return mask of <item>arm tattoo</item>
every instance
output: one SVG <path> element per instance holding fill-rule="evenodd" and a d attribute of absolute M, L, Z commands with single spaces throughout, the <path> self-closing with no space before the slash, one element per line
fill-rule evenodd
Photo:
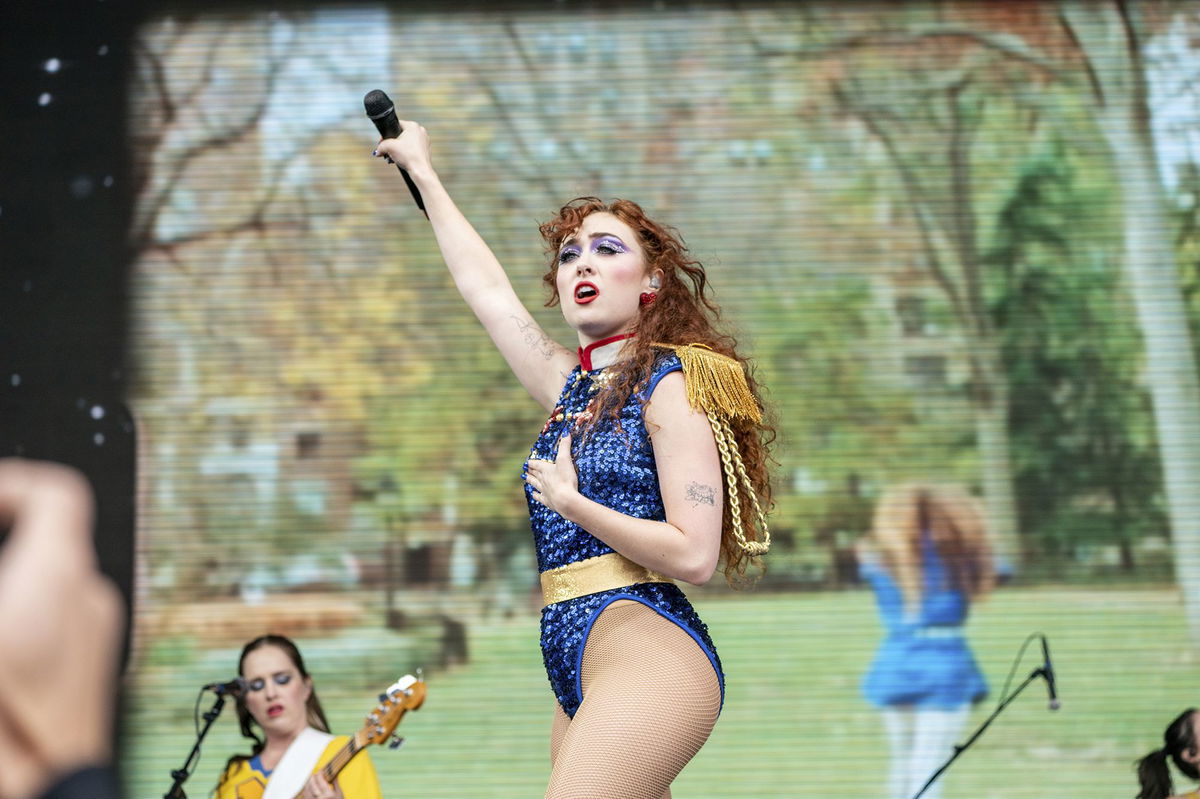
<path fill-rule="evenodd" d="M 685 498 L 692 503 L 693 508 L 702 504 L 713 506 L 716 504 L 716 494 L 715 489 L 711 486 L 692 482 L 686 486 Z"/>
<path fill-rule="evenodd" d="M 513 316 L 517 326 L 523 335 L 525 343 L 530 349 L 539 352 L 547 361 L 553 357 L 557 348 L 555 342 L 549 337 L 531 320 L 524 320 L 519 317 Z"/>

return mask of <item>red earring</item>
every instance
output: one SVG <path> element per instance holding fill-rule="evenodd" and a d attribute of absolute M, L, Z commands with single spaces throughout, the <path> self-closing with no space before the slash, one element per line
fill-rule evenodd
<path fill-rule="evenodd" d="M 657 296 L 656 292 L 643 292 L 640 296 L 640 304 L 643 306 L 647 306 L 655 302 Z"/>

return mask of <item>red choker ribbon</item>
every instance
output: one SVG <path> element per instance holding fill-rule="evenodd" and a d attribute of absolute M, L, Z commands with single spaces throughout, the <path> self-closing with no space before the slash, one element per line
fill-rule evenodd
<path fill-rule="evenodd" d="M 595 349 L 620 340 L 636 337 L 634 333 L 628 333 L 626 334 L 620 334 L 603 339 L 578 349 L 578 354 L 581 366 L 584 371 L 592 371 L 592 367 L 591 354 Z"/>

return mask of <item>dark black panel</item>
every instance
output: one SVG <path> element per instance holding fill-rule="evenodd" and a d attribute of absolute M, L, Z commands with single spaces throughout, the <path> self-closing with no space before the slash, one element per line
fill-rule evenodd
<path fill-rule="evenodd" d="M 119 584 L 132 614 L 134 558 L 136 447 L 135 425 L 123 404 L 129 251 L 126 242 L 132 205 L 126 138 L 126 70 L 138 12 L 134 4 L 113 0 L 64 3 L 19 1 L 0 5 L 0 30 L 4 30 L 4 47 L 0 49 L 0 143 L 0 385 L 0 454 L 57 460 L 80 468 L 92 482 L 97 494 L 97 547 L 103 569 Z"/>

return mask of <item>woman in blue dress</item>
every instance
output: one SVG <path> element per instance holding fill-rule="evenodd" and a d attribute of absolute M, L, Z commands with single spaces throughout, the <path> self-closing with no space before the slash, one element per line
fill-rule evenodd
<path fill-rule="evenodd" d="M 870 536 L 859 547 L 860 572 L 874 590 L 885 636 L 862 683 L 867 700 L 881 709 L 890 750 L 889 798 L 908 799 L 917 793 L 949 755 L 966 720 L 970 706 L 986 697 L 987 685 L 967 643 L 963 630 L 971 603 L 986 594 L 994 585 L 994 566 L 979 505 L 969 494 L 951 487 L 909 484 L 887 489 L 877 505 Z M 940 795 L 940 784 L 934 784 L 923 796 L 933 799 Z"/>
<path fill-rule="evenodd" d="M 653 221 L 635 203 L 581 198 L 566 204 L 541 230 L 550 260 L 543 282 L 579 340 L 577 350 L 553 342 L 519 299 L 499 261 L 449 197 L 431 163 L 427 132 L 415 122 L 402 122 L 402 136 L 380 142 L 377 151 L 405 169 L 421 194 L 438 243 L 457 288 L 523 386 L 550 414 L 526 461 L 524 475 L 543 594 L 541 650 L 556 703 L 551 736 L 552 765 L 547 798 L 656 799 L 670 796 L 669 784 L 709 737 L 724 698 L 724 675 L 709 632 L 675 581 L 704 584 L 723 561 L 727 576 L 740 575 L 768 546 L 764 514 L 769 502 L 766 428 L 755 387 L 731 338 L 717 331 L 718 308 L 706 296 L 706 274 L 673 231 Z"/>

